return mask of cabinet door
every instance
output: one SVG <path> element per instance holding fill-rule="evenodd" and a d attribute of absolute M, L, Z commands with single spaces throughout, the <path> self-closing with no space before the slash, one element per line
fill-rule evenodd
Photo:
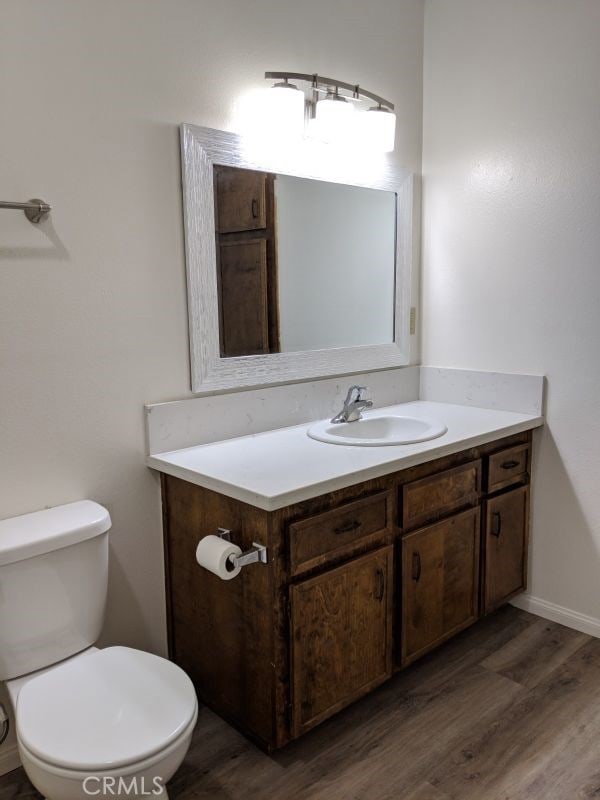
<path fill-rule="evenodd" d="M 486 613 L 496 608 L 508 600 L 514 594 L 526 588 L 526 577 L 528 532 L 529 486 L 524 486 L 485 501 L 485 542 L 484 559 L 485 569 L 484 592 L 484 608 Z"/>
<path fill-rule="evenodd" d="M 478 615 L 478 601 L 480 518 L 479 508 L 474 508 L 405 536 L 402 540 L 402 609 L 401 660 L 403 664 L 409 663 L 476 620 Z"/>
<path fill-rule="evenodd" d="M 391 676 L 392 666 L 392 641 L 393 549 L 391 545 L 353 560 L 342 566 L 291 587 L 291 633 L 292 653 L 291 672 L 292 708 L 292 735 L 297 736 L 319 723 Z"/>
<path fill-rule="evenodd" d="M 267 294 L 267 265 L 266 244 L 264 240 L 250 240 L 248 241 L 224 244 L 220 245 L 219 258 L 221 322 L 221 356 L 226 357 L 269 353 L 268 301 Z"/>
<path fill-rule="evenodd" d="M 266 229 L 266 187 L 267 173 L 236 168 L 219 167 L 215 169 L 216 193 L 216 227 L 218 233 L 227 233 Z"/>

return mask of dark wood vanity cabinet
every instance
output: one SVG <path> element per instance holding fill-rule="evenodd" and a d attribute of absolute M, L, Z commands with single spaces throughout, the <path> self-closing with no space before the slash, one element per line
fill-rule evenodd
<path fill-rule="evenodd" d="M 220 354 L 225 357 L 265 354 L 279 352 L 279 315 L 275 199 L 274 187 L 275 175 L 266 172 L 214 165 L 215 221 L 219 314 Z"/>
<path fill-rule="evenodd" d="M 315 726 L 500 605 L 525 588 L 527 565 L 531 432 L 526 432 L 271 512 L 261 510 L 173 477 L 162 475 L 170 654 L 193 678 L 200 698 L 268 751 L 278 748 Z M 234 543 L 247 550 L 256 540 L 268 548 L 269 563 L 249 565 L 233 580 L 223 581 L 197 565 L 194 552 L 200 538 L 222 526 L 231 530 Z"/>

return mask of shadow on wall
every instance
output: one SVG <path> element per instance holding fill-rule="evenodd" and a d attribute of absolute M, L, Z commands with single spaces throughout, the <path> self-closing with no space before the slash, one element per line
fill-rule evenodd
<path fill-rule="evenodd" d="M 7 259 L 23 259 L 40 260 L 65 261 L 69 260 L 70 254 L 56 232 L 51 217 L 37 224 L 25 222 L 31 228 L 35 228 L 37 236 L 42 236 L 49 242 L 49 246 L 43 244 L 38 247 L 26 246 L 0 246 L 0 260 Z"/>
<path fill-rule="evenodd" d="M 594 606 L 597 596 L 597 577 L 600 564 L 600 538 L 595 533 L 563 461 L 559 447 L 550 426 L 547 424 L 536 432 L 534 443 L 532 499 L 532 523 L 529 569 L 529 595 L 593 617 L 600 620 L 600 608 Z M 566 585 L 564 578 L 565 574 L 578 575 L 579 579 Z"/>
<path fill-rule="evenodd" d="M 109 548 L 109 572 L 107 604 L 105 614 L 105 626 L 96 645 L 101 648 L 117 645 L 125 645 L 129 647 L 148 650 L 147 636 L 143 636 L 147 625 L 139 602 L 133 590 L 125 569 L 120 562 L 112 543 Z M 115 635 L 106 637 L 106 626 L 108 621 L 114 632 L 115 626 L 115 620 L 126 618 L 126 629 L 117 630 Z"/>
<path fill-rule="evenodd" d="M 17 759 L 15 752 L 16 744 L 16 739 L 14 722 L 12 715 L 7 691 L 4 685 L 0 682 L 0 702 L 9 713 L 10 719 L 10 731 L 7 739 L 0 747 L 0 775 L 15 767 Z"/>

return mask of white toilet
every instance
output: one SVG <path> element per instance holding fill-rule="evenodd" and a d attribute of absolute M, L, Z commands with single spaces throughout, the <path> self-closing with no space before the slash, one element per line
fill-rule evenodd
<path fill-rule="evenodd" d="M 93 501 L 82 501 L 0 521 L 0 679 L 6 682 L 14 713 L 20 758 L 31 781 L 47 800 L 80 800 L 87 797 L 99 798 L 168 797 L 164 786 L 179 767 L 189 747 L 198 711 L 196 695 L 192 682 L 180 668 L 165 659 L 126 647 L 93 648 L 103 624 L 108 574 L 108 533 L 111 523 L 108 511 Z"/>

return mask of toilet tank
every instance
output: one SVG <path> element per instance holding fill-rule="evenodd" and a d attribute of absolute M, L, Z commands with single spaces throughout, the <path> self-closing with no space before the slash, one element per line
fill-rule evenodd
<path fill-rule="evenodd" d="M 100 633 L 104 617 L 108 572 L 108 532 L 112 523 L 108 511 L 93 501 L 85 500 L 0 521 L 0 680 L 8 680 L 51 665 L 93 645 Z"/>

